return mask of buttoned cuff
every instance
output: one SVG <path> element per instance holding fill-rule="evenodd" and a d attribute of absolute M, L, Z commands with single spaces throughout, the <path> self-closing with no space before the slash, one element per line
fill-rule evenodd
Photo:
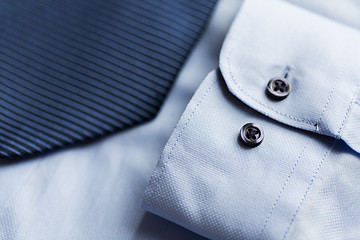
<path fill-rule="evenodd" d="M 342 139 L 356 151 L 360 153 L 360 127 L 347 127 L 347 124 L 360 126 L 360 122 L 358 106 L 359 102 L 360 72 L 360 49 L 359 45 L 360 35 L 359 31 L 331 20 L 312 13 L 282 1 L 247 1 L 231 28 L 222 48 L 220 60 L 220 68 L 229 89 L 234 95 L 249 106 L 265 115 L 290 126 Z M 289 96 L 285 101 L 272 101 L 264 93 L 265 86 L 271 78 L 286 75 L 292 87 Z"/>
<path fill-rule="evenodd" d="M 143 208 L 170 220 L 211 239 L 286 239 L 302 205 L 328 157 L 334 144 L 341 139 L 357 153 L 360 149 L 359 127 L 360 113 L 359 101 L 360 51 L 360 33 L 355 30 L 281 1 L 265 1 L 251 0 L 244 4 L 224 43 L 220 59 L 220 70 L 210 73 L 201 85 L 189 104 L 167 144 L 151 179 L 143 200 Z M 263 130 L 264 138 L 260 145 L 251 148 L 239 138 L 239 131 L 246 123 L 257 123 Z M 268 81 L 274 77 L 285 78 L 292 87 L 287 98 L 273 99 L 267 93 Z"/>

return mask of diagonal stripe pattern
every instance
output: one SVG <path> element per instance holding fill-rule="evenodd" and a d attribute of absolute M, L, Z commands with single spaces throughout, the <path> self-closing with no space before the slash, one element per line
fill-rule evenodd
<path fill-rule="evenodd" d="M 217 0 L 39 0 L 35 1 L 17 0 L 5 0 L 0 3 L 0 159 L 27 156 L 73 144 L 127 128 L 151 119 L 156 115 L 183 62 L 205 26 Z"/>

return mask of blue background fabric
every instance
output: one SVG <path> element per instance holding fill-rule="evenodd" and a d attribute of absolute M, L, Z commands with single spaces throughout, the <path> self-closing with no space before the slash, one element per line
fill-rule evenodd
<path fill-rule="evenodd" d="M 356 239 L 358 235 L 359 163 L 358 154 L 344 142 L 338 139 L 319 169 L 313 167 L 316 162 L 320 165 L 322 158 L 316 158 L 324 148 L 334 139 L 295 128 L 266 117 L 243 103 L 229 92 L 223 80 L 212 73 L 203 86 L 213 81 L 210 98 L 206 98 L 208 108 L 198 107 L 204 114 L 215 113 L 203 122 L 213 124 L 214 116 L 231 125 L 223 127 L 231 136 L 224 135 L 214 130 L 203 138 L 213 144 L 219 139 L 223 139 L 223 149 L 219 146 L 207 151 L 196 142 L 189 142 L 184 155 L 177 155 L 179 168 L 189 167 L 189 175 L 175 174 L 175 178 L 189 176 L 187 180 L 200 185 L 188 185 L 187 195 L 183 195 L 181 184 L 174 185 L 165 196 L 177 211 L 175 215 L 158 214 L 198 232 L 214 236 L 222 234 L 235 235 L 233 231 L 242 228 L 228 224 L 233 217 L 247 225 L 251 221 L 262 224 L 250 228 L 257 237 L 261 234 L 254 231 L 265 226 L 263 236 L 269 236 L 273 233 L 283 237 L 285 233 L 275 229 L 278 219 L 287 223 L 280 228 L 287 228 L 289 218 L 294 219 L 287 234 L 287 239 Z M 160 240 L 175 239 L 201 239 L 205 238 L 163 218 L 146 212 L 140 208 L 141 199 L 164 146 L 193 93 L 209 71 L 218 67 L 219 52 L 229 25 L 243 2 L 236 0 L 222 0 L 217 7 L 209 27 L 183 67 L 159 114 L 153 121 L 89 144 L 66 149 L 13 164 L 0 164 L 0 239 L 155 239 Z M 233 175 L 239 168 L 249 180 L 255 174 L 254 169 L 266 168 L 266 177 L 270 175 L 282 182 L 265 190 L 269 195 L 259 194 L 264 191 L 263 186 L 235 182 L 222 173 L 231 167 L 219 165 L 211 174 L 205 171 L 194 171 L 186 155 L 191 152 L 193 156 L 201 154 L 201 158 L 205 158 L 210 154 L 216 154 L 217 160 L 226 161 L 224 157 L 232 153 L 224 149 L 241 148 L 234 141 L 243 122 L 258 119 L 265 127 L 265 140 L 255 151 L 262 152 L 261 145 L 281 145 L 278 141 L 286 135 L 290 136 L 289 144 L 284 143 L 286 150 L 291 148 L 290 155 L 298 158 L 277 159 L 273 152 L 261 161 L 255 155 L 253 159 L 237 159 L 232 163 L 237 169 L 231 170 Z M 360 3 L 356 0 L 327 0 L 319 1 L 308 0 L 294 1 L 290 2 L 354 28 L 360 28 Z M 241 195 L 229 205 L 234 211 L 223 223 L 207 215 L 209 207 L 203 206 L 205 197 L 213 200 L 220 217 L 225 215 L 220 197 L 216 200 L 215 189 L 205 187 L 210 179 L 218 180 L 218 190 L 223 192 L 234 186 L 240 186 L 232 194 L 247 187 L 250 193 L 257 190 L 260 197 L 249 203 L 248 195 Z M 253 215 L 256 219 L 245 221 L 250 213 L 257 213 L 252 204 L 263 204 L 265 215 Z M 298 211 L 292 206 L 305 186 L 309 187 Z M 250 204 L 244 216 L 235 216 L 240 204 Z M 192 214 L 182 215 L 181 209 L 187 208 L 187 204 L 192 207 Z M 219 103 L 227 109 L 219 110 L 229 114 L 220 116 L 216 107 Z M 260 176 L 252 179 L 256 183 L 267 182 Z M 283 218 L 282 209 L 290 211 L 297 216 L 293 218 L 286 211 Z M 148 207 L 151 212 L 160 212 L 166 205 L 158 209 Z M 200 187 L 199 194 L 194 198 L 191 192 Z M 299 140 L 289 146 L 295 135 L 299 134 Z M 149 204 L 156 206 L 157 199 L 148 199 Z M 319 152 L 311 158 L 314 148 L 320 148 Z M 198 138 L 199 132 L 195 131 L 190 138 Z M 168 198 L 178 189 L 177 198 Z M 265 195 L 271 202 L 261 202 Z M 311 144 L 302 145 L 306 137 Z M 293 49 L 298 53 L 303 53 L 303 49 Z M 292 199 L 292 192 L 299 187 L 294 193 L 297 198 Z M 355 102 L 351 109 L 357 108 L 359 104 Z M 282 167 L 282 172 L 271 171 Z M 180 161 L 189 163 L 182 167 Z M 214 159 L 209 158 L 209 162 L 217 163 Z M 254 166 L 246 171 L 245 166 Z M 206 162 L 203 167 L 211 168 Z M 205 128 L 201 125 L 201 135 Z M 204 88 L 200 88 L 198 96 Z M 267 219 L 272 208 L 271 216 Z M 213 151 L 220 148 L 220 152 Z"/>
<path fill-rule="evenodd" d="M 88 144 L 64 149 L 16 163 L 0 164 L 0 239 L 13 240 L 68 239 L 116 239 L 157 240 L 204 239 L 204 238 L 162 218 L 145 212 L 141 207 L 141 199 L 149 179 L 165 144 L 192 95 L 208 72 L 218 66 L 219 53 L 225 35 L 241 3 L 237 0 L 227 0 L 219 2 L 217 6 L 208 28 L 189 56 L 180 73 L 162 108 L 156 118 L 146 123 Z"/>
<path fill-rule="evenodd" d="M 79 0 L 69 1 L 48 0 L 30 1 L 17 0 L 15 1 L 2 1 L 0 5 L 0 101 L 0 158 L 24 157 L 92 139 L 110 133 L 128 128 L 153 118 L 157 113 L 183 63 L 202 32 L 215 5 L 216 0 L 196 1 L 146 1 Z"/>
<path fill-rule="evenodd" d="M 143 200 L 143 208 L 211 239 L 356 239 L 360 236 L 359 207 L 360 196 L 358 184 L 360 177 L 357 173 L 360 166 L 359 145 L 359 83 L 359 53 L 360 31 L 283 1 L 258 1 L 252 0 L 244 3 L 225 40 L 220 57 L 220 70 L 210 73 L 192 98 L 167 144 L 151 179 Z M 257 148 L 245 147 L 238 139 L 239 129 L 249 121 L 261 125 L 264 131 L 264 140 Z M 291 94 L 283 101 L 275 101 L 266 96 L 266 85 L 271 78 L 286 75 L 292 86 Z"/>

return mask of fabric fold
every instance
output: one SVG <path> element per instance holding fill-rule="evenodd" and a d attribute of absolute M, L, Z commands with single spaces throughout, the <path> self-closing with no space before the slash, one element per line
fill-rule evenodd
<path fill-rule="evenodd" d="M 255 1 L 245 3 L 241 12 L 235 20 L 222 48 L 220 59 L 220 68 L 229 89 L 239 99 L 254 109 L 278 121 L 291 126 L 342 139 L 352 147 L 355 151 L 360 152 L 360 133 L 359 128 L 351 128 L 349 133 L 344 132 L 346 125 L 360 125 L 360 118 L 352 117 L 359 115 L 359 109 L 354 105 L 358 97 L 360 84 L 360 50 L 359 46 L 360 38 L 360 31 L 282 1 Z M 279 101 L 272 100 L 264 93 L 269 80 L 274 77 L 282 77 L 286 74 L 291 86 L 291 92 L 286 99 Z"/>

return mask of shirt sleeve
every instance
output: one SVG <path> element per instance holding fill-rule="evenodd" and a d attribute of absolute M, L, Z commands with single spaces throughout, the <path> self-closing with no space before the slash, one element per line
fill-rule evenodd
<path fill-rule="evenodd" d="M 211 239 L 281 239 L 305 237 L 309 239 L 350 239 L 360 235 L 359 224 L 360 209 L 353 206 L 360 198 L 357 184 L 360 180 L 353 170 L 360 170 L 359 160 L 360 142 L 359 136 L 360 106 L 359 88 L 360 32 L 354 29 L 282 1 L 264 1 L 252 0 L 244 4 L 224 43 L 220 58 L 220 68 L 210 73 L 203 82 L 188 105 L 166 146 L 150 181 L 143 200 L 143 208 Z M 246 146 L 239 135 L 240 130 L 246 123 L 255 123 L 262 128 L 264 138 L 260 145 L 253 147 Z M 274 78 L 286 78 L 292 89 L 286 98 L 274 100 L 267 93 L 268 81 Z M 309 212 L 312 202 L 315 207 L 314 213 Z M 352 176 L 351 181 L 343 176 Z M 323 191 L 329 191 L 323 196 Z"/>

